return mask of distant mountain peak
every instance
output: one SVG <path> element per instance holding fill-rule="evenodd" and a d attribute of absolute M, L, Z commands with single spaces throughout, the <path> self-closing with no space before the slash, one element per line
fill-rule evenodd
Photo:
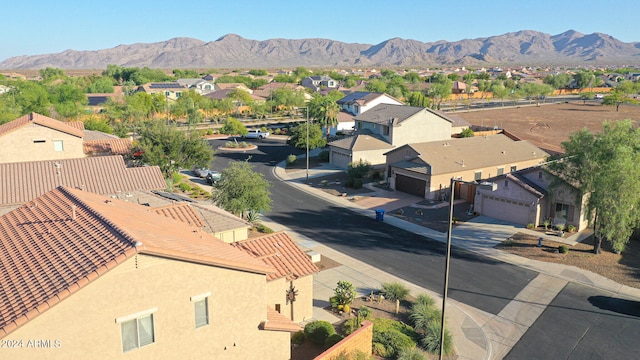
<path fill-rule="evenodd" d="M 104 69 L 109 64 L 131 67 L 170 68 L 270 68 L 313 67 L 380 67 L 391 66 L 428 67 L 465 64 L 469 66 L 514 65 L 566 65 L 581 64 L 616 65 L 637 61 L 640 56 L 640 43 L 624 43 L 606 34 L 596 33 L 585 35 L 574 30 L 569 30 L 557 35 L 551 35 L 532 30 L 523 30 L 495 36 L 449 42 L 441 40 L 429 43 L 395 37 L 376 44 L 347 43 L 322 38 L 248 40 L 236 34 L 227 34 L 209 42 L 187 37 L 176 37 L 163 42 L 120 45 L 113 48 L 94 51 L 65 50 L 63 53 L 13 57 L 0 62 L 0 69 L 41 69 L 47 67 L 56 67 L 64 69 Z"/>

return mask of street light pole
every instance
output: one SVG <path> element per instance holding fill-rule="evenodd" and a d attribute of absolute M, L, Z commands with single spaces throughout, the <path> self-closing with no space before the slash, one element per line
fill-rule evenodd
<path fill-rule="evenodd" d="M 306 114 L 306 181 L 308 184 L 309 180 L 309 111 L 308 107 L 305 108 Z"/>
<path fill-rule="evenodd" d="M 443 298 L 442 308 L 441 327 L 440 340 L 439 359 L 443 360 L 443 354 L 445 331 L 445 310 L 448 293 L 449 270 L 450 266 L 451 239 L 452 235 L 453 212 L 454 208 L 454 200 L 456 179 L 451 178 L 450 187 L 449 210 L 449 219 L 447 237 L 446 253 Z"/>

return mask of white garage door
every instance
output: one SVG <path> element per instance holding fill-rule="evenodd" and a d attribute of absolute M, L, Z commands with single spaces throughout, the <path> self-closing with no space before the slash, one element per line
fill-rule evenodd
<path fill-rule="evenodd" d="M 348 155 L 333 151 L 331 154 L 331 161 L 332 165 L 345 169 L 347 169 L 349 164 L 351 161 L 351 157 Z"/>
<path fill-rule="evenodd" d="M 518 224 L 525 225 L 530 221 L 529 216 L 532 210 L 531 205 L 521 202 L 514 201 L 507 199 L 484 195 L 482 199 L 482 209 L 479 209 L 483 215 Z"/>

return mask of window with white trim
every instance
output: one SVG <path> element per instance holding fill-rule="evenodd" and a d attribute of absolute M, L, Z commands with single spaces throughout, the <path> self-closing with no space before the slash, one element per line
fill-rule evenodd
<path fill-rule="evenodd" d="M 116 323 L 120 323 L 121 328 L 122 344 L 123 353 L 151 344 L 155 342 L 155 334 L 153 313 L 156 309 L 153 310 L 139 313 L 122 318 L 116 319 Z"/>
<path fill-rule="evenodd" d="M 63 140 L 53 140 L 54 149 L 55 150 L 53 151 L 60 152 L 64 151 Z"/>
<path fill-rule="evenodd" d="M 504 174 L 504 169 L 502 166 L 501 168 L 497 168 L 497 175 L 499 176 Z"/>
<path fill-rule="evenodd" d="M 195 328 L 199 328 L 204 326 L 209 325 L 208 306 L 208 297 L 212 294 L 209 292 L 207 293 L 191 297 L 191 301 L 193 302 L 194 306 L 195 324 Z"/>

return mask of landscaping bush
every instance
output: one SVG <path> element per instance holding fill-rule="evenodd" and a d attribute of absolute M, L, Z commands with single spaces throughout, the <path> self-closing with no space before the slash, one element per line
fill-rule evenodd
<path fill-rule="evenodd" d="M 190 185 L 187 183 L 180 183 L 179 185 L 178 183 L 178 188 L 184 192 L 189 191 L 192 189 Z"/>
<path fill-rule="evenodd" d="M 335 334 L 335 330 L 332 324 L 327 321 L 322 320 L 318 320 L 309 323 L 305 325 L 304 332 L 305 338 L 315 344 L 319 345 L 323 345 L 326 339 L 331 335 Z"/>
<path fill-rule="evenodd" d="M 281 130 L 280 128 L 276 128 L 273 132 L 274 135 L 279 135 L 281 134 Z"/>
<path fill-rule="evenodd" d="M 338 307 L 342 305 L 342 310 L 347 311 L 344 307 L 352 303 L 355 298 L 356 294 L 357 294 L 355 286 L 350 282 L 346 281 L 338 281 L 337 286 L 334 290 L 334 296 L 333 298 Z"/>
<path fill-rule="evenodd" d="M 415 303 L 412 307 L 409 317 L 416 331 L 425 332 L 427 327 L 430 322 L 441 314 L 439 310 L 434 307 L 433 305 L 429 305 L 425 303 Z"/>
<path fill-rule="evenodd" d="M 353 183 L 353 187 L 354 189 L 358 189 L 362 188 L 363 184 L 363 183 L 362 179 L 356 178 L 358 179 L 354 179 Z"/>
<path fill-rule="evenodd" d="M 373 181 L 378 181 L 382 180 L 382 176 L 379 171 L 378 173 L 377 171 L 373 173 L 371 177 Z"/>
<path fill-rule="evenodd" d="M 322 150 L 318 155 L 319 161 L 324 162 L 328 162 L 329 160 L 330 155 L 328 150 Z"/>
<path fill-rule="evenodd" d="M 206 133 L 206 135 L 213 135 L 214 133 L 214 129 L 208 129 Z"/>
<path fill-rule="evenodd" d="M 334 358 L 334 360 L 369 360 L 371 359 L 371 355 L 366 353 L 359 350 L 353 350 L 349 353 L 347 353 L 343 349 L 343 351 L 339 353 L 337 357 Z"/>
<path fill-rule="evenodd" d="M 412 348 L 416 346 L 416 342 L 410 337 L 397 330 L 393 329 L 388 329 L 384 331 L 375 332 L 375 324 L 374 327 L 373 342 L 382 344 L 385 349 L 386 357 L 394 357 L 404 350 Z"/>
<path fill-rule="evenodd" d="M 255 227 L 256 231 L 267 234 L 275 232 L 272 229 L 263 224 L 257 224 Z"/>
<path fill-rule="evenodd" d="M 355 179 L 362 179 L 367 175 L 370 170 L 371 166 L 369 162 L 359 159 L 358 162 L 353 162 L 349 164 L 347 172 L 349 176 Z"/>
<path fill-rule="evenodd" d="M 305 336 L 303 331 L 297 331 L 299 332 L 294 333 L 291 338 L 291 343 L 297 345 L 301 345 L 305 340 Z"/>
<path fill-rule="evenodd" d="M 427 358 L 423 352 L 419 349 L 414 347 L 414 348 L 402 350 L 399 354 L 397 358 L 397 360 L 427 360 Z"/>
<path fill-rule="evenodd" d="M 172 182 L 175 184 L 180 183 L 182 179 L 182 176 L 178 173 L 174 173 L 172 176 Z"/>
<path fill-rule="evenodd" d="M 416 299 L 415 302 L 415 304 L 423 304 L 427 306 L 431 307 L 435 306 L 435 300 L 426 294 L 419 294 Z"/>
<path fill-rule="evenodd" d="M 244 141 L 240 143 L 240 148 L 245 148 L 249 147 L 249 144 L 246 142 Z"/>
<path fill-rule="evenodd" d="M 295 164 L 297 159 L 296 155 L 291 154 L 287 156 L 286 163 L 287 165 L 291 165 Z"/>
<path fill-rule="evenodd" d="M 371 310 L 367 307 L 363 305 L 358 309 L 358 317 L 363 320 L 365 320 L 369 318 L 371 314 Z"/>
<path fill-rule="evenodd" d="M 532 223 L 528 223 L 526 226 L 527 229 L 529 229 L 533 230 L 535 227 L 536 226 Z"/>
<path fill-rule="evenodd" d="M 225 144 L 225 147 L 230 148 L 235 148 L 239 145 L 235 142 L 231 141 L 227 141 Z"/>
<path fill-rule="evenodd" d="M 374 342 L 373 341 L 372 348 L 372 353 L 377 356 L 383 357 L 387 357 L 386 354 L 386 349 L 384 345 L 380 343 Z"/>
<path fill-rule="evenodd" d="M 345 186 L 348 187 L 353 187 L 354 183 L 354 179 L 350 177 L 348 177 L 345 181 Z"/>
<path fill-rule="evenodd" d="M 437 319 L 430 322 L 427 327 L 424 335 L 420 342 L 421 347 L 430 353 L 439 353 L 440 342 L 441 326 L 441 320 Z M 445 334 L 444 341 L 443 354 L 448 356 L 453 354 L 453 347 L 452 336 L 449 330 L 445 327 Z"/>
<path fill-rule="evenodd" d="M 390 283 L 383 283 L 381 291 L 385 298 L 392 301 L 399 300 L 401 301 L 405 299 L 408 294 L 409 296 L 409 289 L 404 285 L 398 282 L 392 282 Z"/>
<path fill-rule="evenodd" d="M 569 250 L 567 246 L 563 245 L 560 245 L 558 249 L 559 253 L 564 254 L 568 253 Z"/>
<path fill-rule="evenodd" d="M 360 327 L 360 323 L 358 318 L 353 318 L 346 320 L 343 324 L 341 328 L 341 332 L 344 336 L 348 336 Z"/>
<path fill-rule="evenodd" d="M 334 333 L 326 338 L 323 345 L 324 345 L 324 348 L 327 349 L 331 347 L 341 341 L 343 338 L 340 334 Z"/>

